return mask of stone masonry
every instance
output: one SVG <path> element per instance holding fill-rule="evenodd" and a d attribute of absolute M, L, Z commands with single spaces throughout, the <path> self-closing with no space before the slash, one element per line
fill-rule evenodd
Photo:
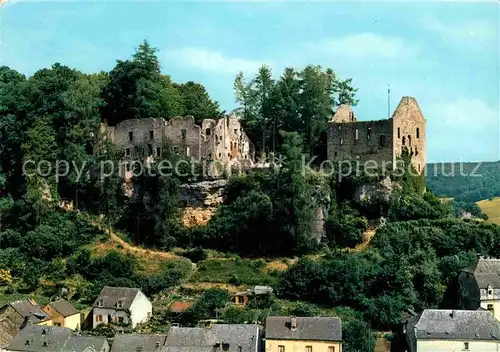
<path fill-rule="evenodd" d="M 327 131 L 328 144 L 327 155 L 328 159 L 335 162 L 339 162 L 345 160 L 358 161 L 362 164 L 373 159 L 379 167 L 383 162 L 395 164 L 396 158 L 402 155 L 404 149 L 410 153 L 413 166 L 417 172 L 423 173 L 426 163 L 426 122 L 415 98 L 411 97 L 403 97 L 389 119 L 374 121 L 358 121 L 351 107 L 346 105 L 341 105 L 330 122 Z"/>
<path fill-rule="evenodd" d="M 197 161 L 217 161 L 222 164 L 238 160 L 244 161 L 247 165 L 253 165 L 254 155 L 254 146 L 244 131 L 238 117 L 234 115 L 216 119 L 203 119 L 201 126 L 195 124 L 193 116 L 181 117 L 175 117 L 167 121 L 161 118 L 153 119 L 137 119 L 125 120 L 114 126 L 101 125 L 101 134 L 124 151 L 124 159 L 133 159 L 144 156 L 157 157 L 161 156 L 162 147 L 164 143 L 168 143 L 176 154 L 186 157 L 190 157 Z"/>

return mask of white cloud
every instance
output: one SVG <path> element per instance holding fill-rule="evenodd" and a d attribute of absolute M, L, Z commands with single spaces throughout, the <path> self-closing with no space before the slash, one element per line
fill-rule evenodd
<path fill-rule="evenodd" d="M 388 59 L 405 58 L 417 56 L 419 49 L 416 45 L 408 43 L 404 39 L 397 37 L 391 37 L 370 33 L 360 33 L 338 38 L 330 38 L 307 44 L 307 49 L 322 55 L 327 55 L 335 57 L 371 59 L 375 58 Z"/>
<path fill-rule="evenodd" d="M 432 104 L 426 109 L 427 127 L 427 149 L 429 153 L 429 159 L 433 161 L 433 156 L 438 155 L 443 159 L 437 161 L 459 161 L 460 156 L 465 156 L 466 160 L 482 161 L 487 160 L 496 160 L 500 159 L 499 150 L 499 107 L 488 104 L 481 100 L 464 98 L 453 101 Z"/>
<path fill-rule="evenodd" d="M 166 60 L 170 62 L 174 62 L 180 65 L 191 68 L 218 73 L 225 73 L 234 74 L 240 71 L 247 72 L 256 72 L 261 65 L 266 64 L 272 67 L 274 63 L 228 56 L 218 51 L 214 51 L 203 48 L 189 47 L 176 50 L 170 50 L 165 56 Z"/>
<path fill-rule="evenodd" d="M 491 22 L 478 20 L 472 20 L 449 23 L 445 23 L 435 18 L 425 18 L 421 20 L 421 25 L 425 30 L 436 33 L 440 36 L 445 43 L 466 49 L 473 49 L 477 50 L 489 47 L 492 48 L 498 48 L 499 35 L 498 33 L 499 29 L 497 24 Z"/>

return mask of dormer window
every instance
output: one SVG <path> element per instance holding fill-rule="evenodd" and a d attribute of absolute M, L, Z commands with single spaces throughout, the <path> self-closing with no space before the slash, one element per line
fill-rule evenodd
<path fill-rule="evenodd" d="M 490 284 L 487 288 L 488 295 L 493 295 L 493 289 L 491 285 Z"/>
<path fill-rule="evenodd" d="M 100 307 L 104 306 L 103 305 L 103 301 L 102 300 L 98 300 L 97 305 Z"/>
<path fill-rule="evenodd" d="M 119 308 L 123 308 L 123 302 L 124 301 L 120 300 L 118 302 L 117 300 L 116 307 Z"/>

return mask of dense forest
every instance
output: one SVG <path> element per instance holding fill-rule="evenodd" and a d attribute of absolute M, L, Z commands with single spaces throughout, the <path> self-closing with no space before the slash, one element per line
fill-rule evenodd
<path fill-rule="evenodd" d="M 301 70 L 289 68 L 277 79 L 266 65 L 251 80 L 238 75 L 233 83 L 242 121 L 260 152 L 276 151 L 286 156 L 284 167 L 251 171 L 231 177 L 225 192 L 225 201 L 206 226 L 185 228 L 180 221 L 179 185 L 187 180 L 175 175 L 163 176 L 153 172 L 134 177 L 138 195 L 129 199 L 123 192 L 123 180 L 118 172 L 102 178 L 101 161 L 118 161 L 123 156 L 111 144 L 96 138 L 96 130 L 101 120 L 113 125 L 124 119 L 193 115 L 196 120 L 225 114 L 202 85 L 194 82 L 176 83 L 161 72 L 155 49 L 144 41 L 129 60 L 119 61 L 112 70 L 88 75 L 60 64 L 40 70 L 29 78 L 7 67 L 0 67 L 0 274 L 0 295 L 35 294 L 50 298 L 62 287 L 69 287 L 74 301 L 87 307 L 104 285 L 139 286 L 150 296 L 170 291 L 189 278 L 194 281 L 205 273 L 213 278 L 222 265 L 233 265 L 237 270 L 227 280 L 230 285 L 271 284 L 277 289 L 277 296 L 243 309 L 223 309 L 228 299 L 228 291 L 208 288 L 184 314 L 176 316 L 161 313 L 153 317 L 157 330 L 175 320 L 187 325 L 218 316 L 229 322 L 259 321 L 268 313 L 304 315 L 337 314 L 344 319 L 344 350 L 348 352 L 365 351 L 367 344 L 373 344 L 368 328 L 398 331 L 403 310 L 453 306 L 457 272 L 475 260 L 477 254 L 500 256 L 500 227 L 490 224 L 461 220 L 456 217 L 450 204 L 441 202 L 432 192 L 423 193 L 424 179 L 407 173 L 371 176 L 359 175 L 339 178 L 335 171 L 328 175 L 302 166 L 303 155 L 321 155 L 325 142 L 324 133 L 328 118 L 340 103 L 356 103 L 355 92 L 350 80 L 339 80 L 333 70 L 311 65 Z M 185 258 L 166 260 L 152 273 L 141 267 L 137 257 L 116 250 L 95 255 L 92 245 L 108 239 L 107 229 L 119 231 L 139 246 L 180 253 Z M 352 201 L 359 185 L 379 182 L 387 177 L 398 185 L 388 197 L 374 197 L 368 202 Z M 319 243 L 312 238 L 311 227 L 319 204 L 326 210 L 326 237 Z M 281 271 L 263 272 L 264 259 L 295 258 Z M 369 247 L 364 251 L 351 250 L 361 243 L 374 222 L 382 223 Z M 52 166 L 63 159 L 75 164 L 66 175 L 57 174 Z M 429 177 L 429 187 L 439 195 L 460 196 L 448 193 L 439 180 Z M 208 256 L 209 251 L 234 258 L 215 264 Z M 161 158 L 174 162 L 179 159 L 166 144 Z M 59 206 L 61 201 L 71 201 L 76 211 L 68 211 Z M 498 184 L 498 174 L 488 167 L 492 187 Z M 39 161 L 46 161 L 41 171 L 32 169 Z M 192 276 L 192 262 L 198 263 L 198 271 Z M 466 185 L 460 178 L 454 190 Z M 484 182 L 479 189 L 490 189 L 490 183 Z M 403 156 L 404 166 L 410 161 Z M 34 161 L 25 168 L 25 161 Z"/>
<path fill-rule="evenodd" d="M 475 163 L 453 163 L 431 164 L 427 165 L 427 186 L 436 194 L 441 197 L 453 197 L 455 201 L 469 203 L 500 196 L 500 162 L 480 162 Z"/>

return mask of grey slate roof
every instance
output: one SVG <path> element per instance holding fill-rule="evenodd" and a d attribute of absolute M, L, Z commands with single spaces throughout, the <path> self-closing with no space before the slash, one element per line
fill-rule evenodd
<path fill-rule="evenodd" d="M 17 311 L 23 318 L 28 319 L 28 321 L 32 323 L 36 323 L 50 319 L 50 317 L 35 303 L 29 300 L 22 300 L 9 303 L 11 307 Z"/>
<path fill-rule="evenodd" d="M 475 310 L 439 310 L 429 309 L 424 311 L 410 321 L 407 327 L 408 333 L 413 335 L 418 339 L 441 339 L 464 340 L 500 340 L 500 323 L 489 311 Z"/>
<path fill-rule="evenodd" d="M 122 306 L 123 309 L 129 309 L 132 303 L 140 290 L 139 288 L 114 287 L 104 286 L 99 295 L 95 301 L 92 307 L 103 308 L 109 308 L 113 309 L 116 308 L 116 305 L 119 300 L 123 301 Z M 102 306 L 99 306 L 98 303 L 102 299 Z"/>
<path fill-rule="evenodd" d="M 111 348 L 111 352 L 137 352 L 140 346 L 142 352 L 151 352 L 160 351 L 162 346 L 165 344 L 167 334 L 119 334 L 114 337 Z"/>
<path fill-rule="evenodd" d="M 222 348 L 223 344 L 229 344 L 228 352 L 238 352 L 240 347 L 242 348 L 241 352 L 257 352 L 260 347 L 260 335 L 261 327 L 257 325 L 245 324 L 215 324 L 209 328 L 194 328 L 172 327 L 169 331 L 167 336 L 166 345 L 161 352 L 207 352 L 212 351 L 215 344 L 220 343 Z"/>
<path fill-rule="evenodd" d="M 72 333 L 71 329 L 60 327 L 51 327 L 34 325 L 30 325 L 21 330 L 6 350 L 13 351 L 33 352 L 46 351 L 54 352 L 56 351 L 60 351 Z"/>
<path fill-rule="evenodd" d="M 341 319 L 337 317 L 296 317 L 297 321 L 297 330 L 293 331 L 290 329 L 291 317 L 283 316 L 271 316 L 266 319 L 266 339 L 293 340 L 310 340 L 333 341 L 342 341 L 342 334 Z"/>
<path fill-rule="evenodd" d="M 107 350 L 108 342 L 106 337 L 100 336 L 71 336 L 67 341 L 63 348 L 62 348 L 61 352 L 83 352 L 86 348 L 91 347 L 97 352 L 103 351 Z"/>
<path fill-rule="evenodd" d="M 50 302 L 49 305 L 58 312 L 65 317 L 71 316 L 77 314 L 79 314 L 79 311 L 69 302 L 65 300 L 57 300 L 59 301 Z"/>
<path fill-rule="evenodd" d="M 500 259 L 488 259 L 480 258 L 476 264 L 471 268 L 466 269 L 463 271 L 469 272 L 473 274 L 480 288 L 485 289 L 490 285 L 494 288 L 500 288 Z"/>

